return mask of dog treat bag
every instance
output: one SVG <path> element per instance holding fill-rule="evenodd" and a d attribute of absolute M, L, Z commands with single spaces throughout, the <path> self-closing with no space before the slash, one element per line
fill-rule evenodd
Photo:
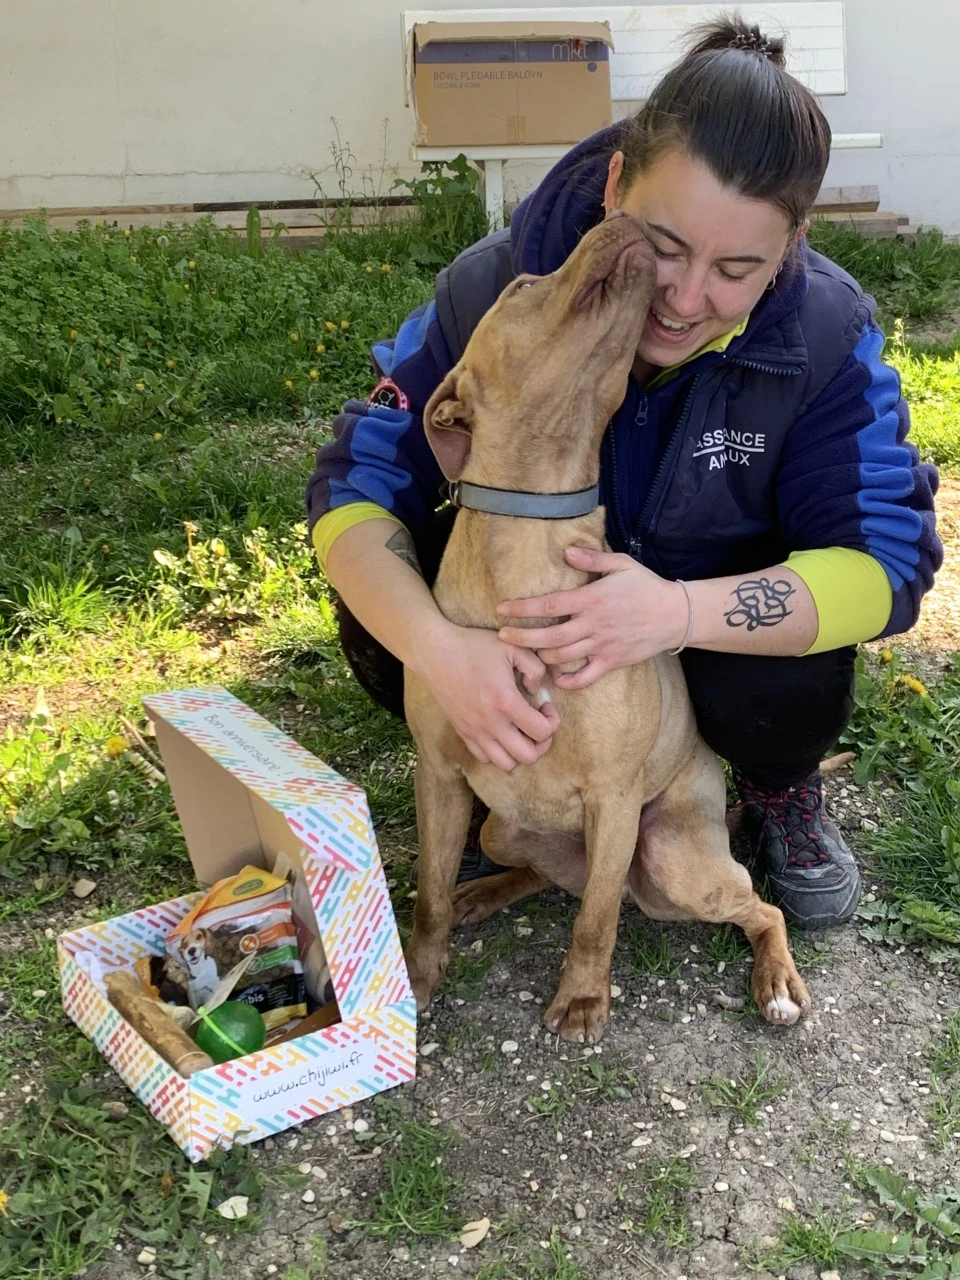
<path fill-rule="evenodd" d="M 246 866 L 240 873 L 217 882 L 166 939 L 166 954 L 180 973 L 190 1005 L 196 1010 L 208 1000 L 221 979 L 244 958 L 255 954 L 254 961 L 239 980 L 230 998 L 253 1005 L 262 1015 L 269 1031 L 306 1014 L 304 979 L 291 905 L 291 887 L 286 881 L 255 866 Z"/>

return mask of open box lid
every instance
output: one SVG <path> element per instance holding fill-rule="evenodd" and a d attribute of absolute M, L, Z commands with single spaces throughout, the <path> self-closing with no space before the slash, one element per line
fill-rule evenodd
<path fill-rule="evenodd" d="M 151 718 L 193 867 L 201 883 L 211 884 L 238 871 L 261 849 L 304 846 L 322 862 L 349 872 L 366 872 L 374 859 L 376 847 L 365 794 L 223 688 L 215 686 L 150 695 L 142 700 Z"/>

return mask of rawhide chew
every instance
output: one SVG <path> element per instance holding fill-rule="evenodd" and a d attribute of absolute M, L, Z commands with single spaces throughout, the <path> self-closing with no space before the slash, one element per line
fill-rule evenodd
<path fill-rule="evenodd" d="M 104 981 L 110 1001 L 137 1032 L 182 1076 L 187 1078 L 214 1065 L 210 1056 L 199 1049 L 189 1035 L 179 1027 L 160 1005 L 147 995 L 134 973 L 128 970 L 112 969 L 105 972 Z"/>

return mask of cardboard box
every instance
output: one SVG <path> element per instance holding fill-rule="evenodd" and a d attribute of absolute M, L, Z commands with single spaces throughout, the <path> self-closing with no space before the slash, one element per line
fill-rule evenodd
<path fill-rule="evenodd" d="M 610 123 L 612 118 L 609 53 L 613 43 L 608 22 L 527 22 L 485 23 L 430 22 L 413 26 L 408 62 L 411 69 L 411 96 L 416 122 L 416 143 L 421 146 L 509 145 L 574 143 Z"/>
<path fill-rule="evenodd" d="M 61 935 L 58 946 L 64 1009 L 194 1162 L 206 1157 L 214 1147 L 253 1142 L 415 1078 L 416 1009 L 364 794 L 222 688 L 207 688 L 154 695 L 146 700 L 198 880 L 209 884 L 251 863 L 271 869 L 280 854 L 293 861 L 299 893 L 308 892 L 315 918 L 308 922 L 323 944 L 342 1019 L 333 1026 L 183 1078 L 123 1019 L 90 976 L 92 958 L 103 967 L 130 967 L 143 955 L 164 953 L 164 938 L 202 895 L 193 894 Z"/>

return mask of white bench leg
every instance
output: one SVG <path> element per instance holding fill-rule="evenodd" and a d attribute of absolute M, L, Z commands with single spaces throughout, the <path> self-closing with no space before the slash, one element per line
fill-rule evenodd
<path fill-rule="evenodd" d="M 504 224 L 504 210 L 503 161 L 498 159 L 486 159 L 481 162 L 484 180 L 485 207 L 490 230 L 500 230 Z"/>

